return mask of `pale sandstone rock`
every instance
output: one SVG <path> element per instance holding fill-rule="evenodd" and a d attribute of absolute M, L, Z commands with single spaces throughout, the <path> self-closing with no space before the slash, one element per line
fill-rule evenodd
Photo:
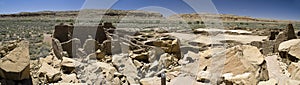
<path fill-rule="evenodd" d="M 41 74 L 39 75 L 45 75 L 47 79 L 48 82 L 54 82 L 58 81 L 61 77 L 62 74 L 61 74 L 59 70 L 57 70 L 51 66 L 46 63 L 42 63 L 42 65 L 38 72 L 39 73 Z"/>
<path fill-rule="evenodd" d="M 30 65 L 29 48 L 29 42 L 25 41 L 20 41 L 22 42 L 18 43 L 17 47 L 15 48 L 4 57 L 0 59 L 0 77 L 11 80 L 18 80 L 29 79 L 30 77 Z"/>

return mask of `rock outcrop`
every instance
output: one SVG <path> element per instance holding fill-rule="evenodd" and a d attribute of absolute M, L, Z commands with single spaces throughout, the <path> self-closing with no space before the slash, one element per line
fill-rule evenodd
<path fill-rule="evenodd" d="M 291 78 L 291 79 L 300 81 L 300 63 L 296 63 L 292 62 L 289 66 L 288 69 L 289 74 L 290 72 Z"/>
<path fill-rule="evenodd" d="M 268 73 L 265 60 L 264 61 L 264 57 L 256 47 L 248 45 L 240 45 L 227 49 L 223 52 L 216 52 L 219 54 L 211 54 L 214 52 L 209 51 L 203 54 L 201 57 L 206 58 L 206 61 L 201 61 L 204 63 L 215 62 L 217 61 L 211 61 L 211 58 L 207 56 L 216 55 L 215 57 L 216 57 L 220 58 L 225 56 L 226 57 L 225 61 L 219 61 L 219 63 L 225 62 L 224 63 L 224 64 L 222 72 L 222 77 L 224 77 L 224 80 L 220 79 L 219 81 L 221 81 L 219 83 L 223 82 L 229 84 L 243 84 L 252 85 L 256 84 L 260 81 L 264 81 L 269 79 Z M 199 69 L 201 70 L 212 71 L 209 69 L 217 68 L 219 68 L 215 66 L 211 66 L 207 64 L 206 65 L 204 64 L 205 65 L 200 65 Z M 203 80 L 215 82 L 212 80 L 210 80 L 204 76 L 203 78 L 201 77 L 198 79 Z M 216 51 L 218 50 L 213 50 Z M 207 68 L 202 68 L 205 67 Z"/>
<path fill-rule="evenodd" d="M 30 65 L 29 48 L 29 42 L 25 41 L 22 41 L 18 43 L 17 46 L 4 57 L 0 59 L 0 77 L 5 78 L 3 79 L 14 80 L 18 80 L 29 79 L 30 77 Z"/>
<path fill-rule="evenodd" d="M 245 84 L 257 84 L 259 80 L 260 81 L 268 80 L 269 78 L 265 60 L 264 61 L 264 57 L 256 47 L 244 45 L 245 46 L 236 46 L 232 48 L 228 49 L 227 48 L 226 59 L 224 69 L 223 71 L 225 79 L 226 80 L 233 81 L 231 82 L 237 83 L 237 82 Z"/>
<path fill-rule="evenodd" d="M 300 57 L 300 52 L 299 54 L 300 46 L 300 39 L 294 39 L 287 41 L 283 42 L 280 44 L 278 49 L 279 51 L 280 56 L 285 59 L 287 59 L 287 61 L 285 62 L 289 63 L 289 61 L 295 62 L 299 61 Z"/>
<path fill-rule="evenodd" d="M 294 39 L 296 39 L 297 38 L 295 33 L 294 28 L 292 24 L 288 24 L 287 28 L 285 29 L 287 38 L 287 40 Z"/>

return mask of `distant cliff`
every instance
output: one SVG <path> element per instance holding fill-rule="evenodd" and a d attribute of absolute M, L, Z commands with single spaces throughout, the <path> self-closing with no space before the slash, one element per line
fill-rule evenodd
<path fill-rule="evenodd" d="M 226 14 L 197 14 L 193 13 L 195 14 L 178 14 L 167 17 L 170 19 L 177 19 L 179 18 L 187 20 L 199 20 L 204 19 L 202 20 L 217 19 L 221 19 L 221 20 L 226 22 L 227 21 L 244 21 L 249 22 L 253 21 L 258 22 L 290 22 L 287 20 L 280 20 L 270 19 L 254 18 L 247 16 L 241 16 Z"/>
<path fill-rule="evenodd" d="M 140 17 L 154 17 L 159 18 L 163 17 L 162 14 L 153 12 L 140 11 L 122 10 L 98 10 L 84 9 L 86 10 L 78 11 L 49 11 L 33 12 L 23 12 L 15 14 L 0 14 L 1 19 L 2 18 L 9 17 L 74 17 L 78 16 L 80 12 L 85 12 L 91 14 L 89 13 L 100 14 L 106 16 L 116 16 L 121 17 L 125 16 Z"/>

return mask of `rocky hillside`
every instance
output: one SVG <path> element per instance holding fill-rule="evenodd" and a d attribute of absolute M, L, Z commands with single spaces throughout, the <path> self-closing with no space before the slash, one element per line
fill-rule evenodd
<path fill-rule="evenodd" d="M 80 12 L 82 13 L 86 12 L 89 13 L 93 13 L 93 15 L 99 15 L 115 17 L 123 17 L 129 15 L 127 16 L 134 17 L 151 17 L 160 18 L 163 16 L 159 13 L 151 12 L 142 11 L 130 10 L 127 11 L 123 10 L 100 10 L 84 9 L 86 10 L 76 11 L 50 11 L 32 12 L 23 12 L 15 14 L 0 14 L 0 17 L 3 18 L 62 18 L 60 17 L 67 18 L 73 18 L 78 16 Z"/>
<path fill-rule="evenodd" d="M 226 14 L 175 14 L 177 15 L 173 15 L 168 18 L 174 19 L 183 18 L 183 19 L 192 20 L 210 19 L 220 19 L 224 21 L 225 22 L 231 22 L 229 21 L 234 22 L 232 21 L 237 22 L 242 22 L 240 21 L 247 22 L 294 22 L 296 21 L 282 20 L 266 19 L 258 18 L 254 18 L 247 16 L 241 16 Z"/>

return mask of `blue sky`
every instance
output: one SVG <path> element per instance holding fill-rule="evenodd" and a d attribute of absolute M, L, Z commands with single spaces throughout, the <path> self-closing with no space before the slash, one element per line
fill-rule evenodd
<path fill-rule="evenodd" d="M 300 20 L 300 0 L 212 0 L 212 1 L 216 8 L 218 13 L 225 14 L 231 14 L 244 16 L 248 16 L 262 18 L 278 19 L 293 20 Z M 102 0 L 89 0 L 86 3 L 85 0 L 0 0 L 0 14 L 7 13 L 30 12 L 40 11 L 47 10 L 56 10 L 60 11 L 65 10 L 79 10 L 83 8 L 105 8 L 104 5 L 108 4 Z M 112 7 L 113 9 L 130 10 L 140 9 L 144 7 L 153 6 L 160 7 L 171 10 L 177 13 L 191 13 L 195 12 L 189 5 L 181 0 L 118 0 Z M 202 4 L 197 0 L 185 0 L 190 1 L 195 4 L 199 4 L 200 7 L 206 4 Z M 92 4 L 92 6 L 88 6 L 86 5 Z M 202 1 L 204 0 L 199 0 Z"/>

